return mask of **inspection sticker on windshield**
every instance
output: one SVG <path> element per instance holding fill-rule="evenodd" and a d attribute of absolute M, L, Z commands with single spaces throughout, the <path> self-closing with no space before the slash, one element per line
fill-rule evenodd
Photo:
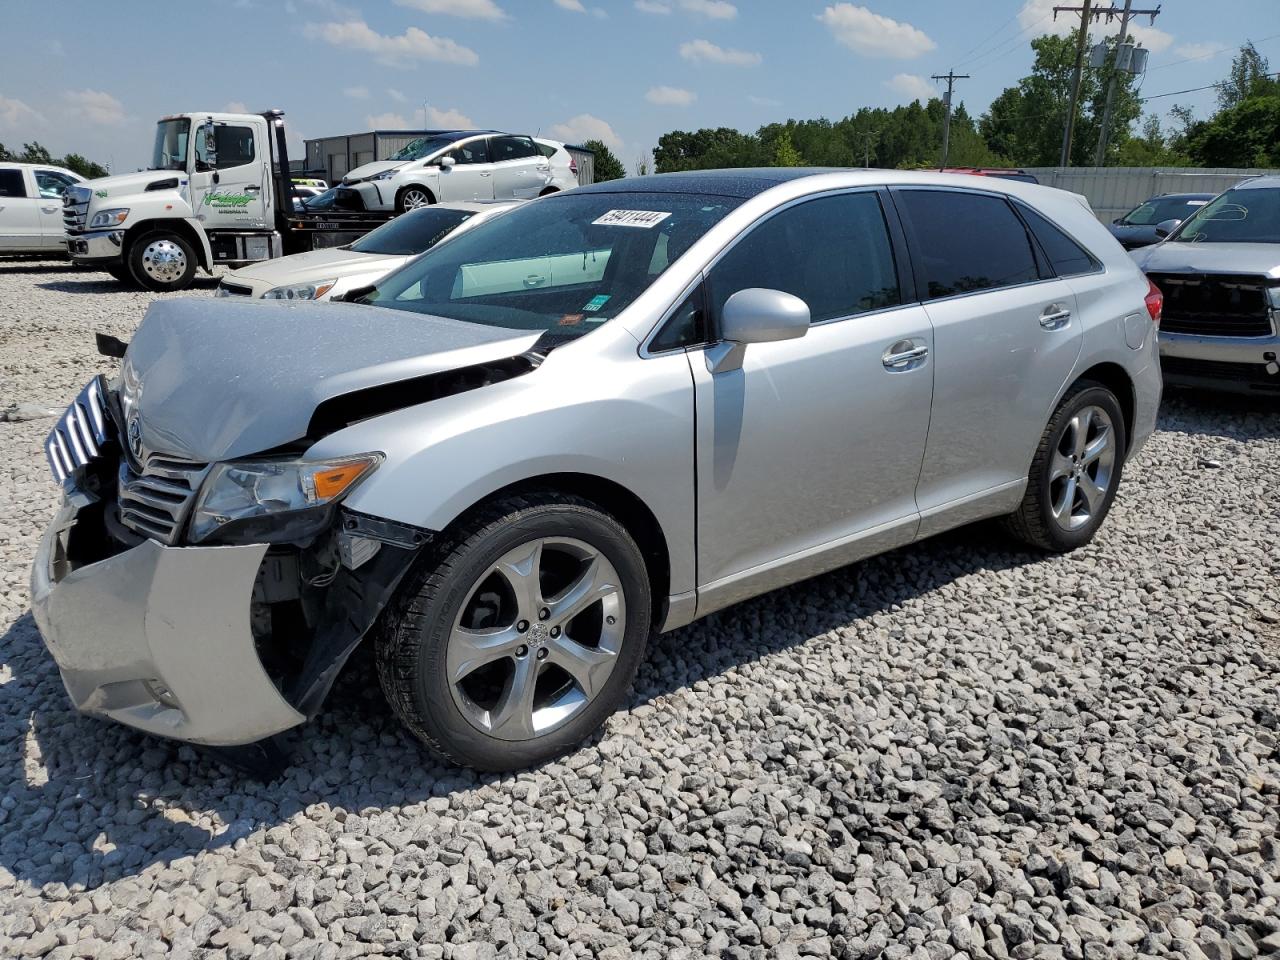
<path fill-rule="evenodd" d="M 611 299 L 611 295 L 605 295 L 601 294 L 594 297 L 585 304 L 581 309 L 585 312 L 596 312 L 603 308 L 607 302 Z"/>
<path fill-rule="evenodd" d="M 647 228 L 652 228 L 670 216 L 671 212 L 638 210 L 620 210 L 616 209 L 608 211 L 594 221 L 593 225 L 602 225 Z"/>

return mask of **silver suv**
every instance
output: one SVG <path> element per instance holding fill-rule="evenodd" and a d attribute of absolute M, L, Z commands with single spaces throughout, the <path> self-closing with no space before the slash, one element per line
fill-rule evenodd
<path fill-rule="evenodd" d="M 1016 536 L 1047 551 L 1073 550 L 1094 537 L 1115 497 L 1125 460 L 1152 432 L 1161 388 L 1155 338 L 1159 296 L 1077 196 L 1035 185 L 946 174 L 768 169 L 661 176 L 609 182 L 535 201 L 432 250 L 351 303 L 316 304 L 174 299 L 152 305 L 114 378 L 92 380 L 47 440 L 50 464 L 67 497 L 43 541 L 33 571 L 34 613 L 77 707 L 158 734 L 209 744 L 241 744 L 275 735 L 315 715 L 348 655 L 371 632 L 385 696 L 413 732 L 445 757 L 486 769 L 532 765 L 580 743 L 620 704 L 653 630 L 671 630 L 743 599 L 983 517 L 1002 517 Z"/>
<path fill-rule="evenodd" d="M 1159 339 L 1165 379 L 1171 384 L 1259 395 L 1280 396 L 1280 175 L 1247 180 L 1213 199 L 1180 224 L 1161 224 L 1175 227 L 1163 242 L 1132 253 L 1135 260 L 1165 296 L 1165 308 Z"/>

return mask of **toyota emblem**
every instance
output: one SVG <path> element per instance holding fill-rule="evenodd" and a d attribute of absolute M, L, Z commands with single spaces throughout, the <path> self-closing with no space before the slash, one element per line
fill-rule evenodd
<path fill-rule="evenodd" d="M 138 417 L 134 417 L 129 420 L 127 429 L 129 449 L 137 460 L 141 461 L 143 453 L 143 448 L 140 424 Z"/>

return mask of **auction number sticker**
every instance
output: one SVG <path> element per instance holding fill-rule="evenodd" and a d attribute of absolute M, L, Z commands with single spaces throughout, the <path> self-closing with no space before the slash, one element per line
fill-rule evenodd
<path fill-rule="evenodd" d="M 616 209 L 608 211 L 594 221 L 594 225 L 618 226 L 640 228 L 651 228 L 657 225 L 670 216 L 671 212 L 638 210 L 620 210 Z"/>

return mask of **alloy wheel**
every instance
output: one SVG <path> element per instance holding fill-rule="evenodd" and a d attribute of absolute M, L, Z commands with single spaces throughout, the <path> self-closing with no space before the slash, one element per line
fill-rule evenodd
<path fill-rule="evenodd" d="M 153 280 L 160 283 L 171 283 L 182 277 L 187 268 L 187 257 L 182 247 L 168 239 L 156 239 L 147 244 L 142 253 L 141 264 L 143 271 Z"/>
<path fill-rule="evenodd" d="M 504 740 L 526 740 L 542 736 L 569 721 L 597 697 L 613 672 L 624 639 L 626 620 L 625 597 L 617 570 L 602 553 L 582 540 L 550 536 L 530 541 L 505 553 L 473 584 L 449 635 L 445 660 L 452 698 L 468 722 L 486 734 Z"/>
<path fill-rule="evenodd" d="M 1055 522 L 1064 530 L 1074 531 L 1090 523 L 1101 511 L 1113 480 L 1116 455 L 1115 429 L 1110 416 L 1101 406 L 1090 405 L 1082 408 L 1069 419 L 1054 451 L 1049 470 L 1050 508 Z"/>
<path fill-rule="evenodd" d="M 405 210 L 411 210 L 430 205 L 430 198 L 425 192 L 419 189 L 410 189 L 403 194 L 402 201 L 402 205 Z"/>

